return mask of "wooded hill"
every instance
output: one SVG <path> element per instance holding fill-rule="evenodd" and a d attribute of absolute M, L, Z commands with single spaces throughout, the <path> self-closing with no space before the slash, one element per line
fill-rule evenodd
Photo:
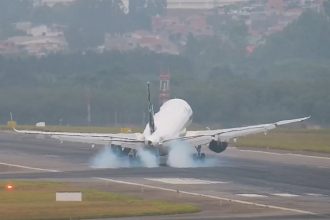
<path fill-rule="evenodd" d="M 152 86 L 154 103 L 158 103 L 159 75 L 161 69 L 169 69 L 172 75 L 171 88 L 172 97 L 184 98 L 190 103 L 194 111 L 194 121 L 201 124 L 230 126 L 273 121 L 283 119 L 312 115 L 311 123 L 330 126 L 330 20 L 327 14 L 307 11 L 296 21 L 291 24 L 282 32 L 273 35 L 249 57 L 245 52 L 246 40 L 244 27 L 234 29 L 232 33 L 241 33 L 241 38 L 225 41 L 216 37 L 197 39 L 191 36 L 182 55 L 166 55 L 156 54 L 140 49 L 124 53 L 115 51 L 102 54 L 91 52 L 82 53 L 56 54 L 39 59 L 31 57 L 0 57 L 0 122 L 5 123 L 9 118 L 9 112 L 13 112 L 15 119 L 20 123 L 34 123 L 41 120 L 51 124 L 87 124 L 87 97 L 91 95 L 92 115 L 92 123 L 99 125 L 130 124 L 140 125 L 145 121 L 144 114 L 146 107 L 146 81 L 152 81 Z"/>

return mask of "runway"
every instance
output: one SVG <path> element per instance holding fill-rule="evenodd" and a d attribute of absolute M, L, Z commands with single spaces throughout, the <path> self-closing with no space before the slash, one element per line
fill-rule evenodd
<path fill-rule="evenodd" d="M 287 152 L 261 152 L 257 150 L 245 150 L 234 148 L 230 148 L 223 153 L 214 156 L 217 162 L 213 167 L 181 168 L 161 167 L 149 168 L 91 169 L 88 162 L 95 151 L 88 145 L 67 143 L 61 144 L 53 140 L 45 139 L 37 139 L 33 137 L 14 134 L 10 132 L 0 133 L 0 179 L 35 179 L 46 178 L 63 179 L 73 181 L 87 181 L 110 184 L 112 188 L 121 191 L 128 191 L 132 193 L 139 193 L 143 190 L 145 197 L 161 197 L 166 195 L 170 199 L 182 198 L 194 200 L 198 199 L 197 204 L 202 204 L 216 203 L 227 204 L 241 208 L 224 214 L 217 207 L 212 211 L 189 215 L 170 216 L 174 219 L 215 219 L 220 217 L 224 219 L 250 217 L 254 219 L 301 219 L 305 218 L 312 219 L 330 219 L 330 155 L 312 155 L 294 154 Z M 157 219 L 169 219 L 165 217 L 157 217 Z"/>

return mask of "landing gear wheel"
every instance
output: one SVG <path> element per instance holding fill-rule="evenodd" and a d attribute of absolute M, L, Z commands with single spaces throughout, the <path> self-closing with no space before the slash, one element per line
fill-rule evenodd
<path fill-rule="evenodd" d="M 200 159 L 202 161 L 204 161 L 206 156 L 205 153 L 201 153 L 200 156 L 199 160 Z"/>
<path fill-rule="evenodd" d="M 122 147 L 119 145 L 111 145 L 111 148 L 112 152 L 119 156 L 122 156 Z"/>
<path fill-rule="evenodd" d="M 128 155 L 130 165 L 134 166 L 138 165 L 140 161 L 138 155 L 137 156 L 137 151 L 133 149 Z"/>
<path fill-rule="evenodd" d="M 193 154 L 193 159 L 196 161 L 204 161 L 206 156 L 205 153 L 201 153 L 201 145 L 198 145 L 196 148 L 195 146 L 197 153 Z"/>

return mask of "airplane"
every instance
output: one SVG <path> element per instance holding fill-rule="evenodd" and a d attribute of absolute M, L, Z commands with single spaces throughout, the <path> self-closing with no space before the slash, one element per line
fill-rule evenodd
<path fill-rule="evenodd" d="M 310 118 L 310 116 L 306 117 L 288 120 L 284 120 L 272 123 L 226 129 L 206 130 L 188 131 L 187 128 L 192 121 L 193 112 L 190 106 L 185 100 L 176 98 L 168 100 L 161 106 L 159 111 L 155 115 L 153 106 L 151 102 L 150 89 L 150 84 L 148 81 L 147 86 L 148 116 L 149 120 L 145 127 L 143 133 L 111 133 L 107 134 L 95 133 L 52 132 L 28 130 L 14 130 L 19 133 L 28 134 L 39 134 L 48 135 L 52 138 L 62 141 L 76 142 L 92 144 L 93 147 L 97 144 L 111 146 L 112 150 L 124 156 L 128 156 L 132 161 L 138 158 L 137 150 L 142 149 L 147 150 L 158 156 L 168 156 L 170 147 L 173 142 L 179 141 L 188 142 L 191 147 L 195 147 L 196 152 L 192 155 L 195 160 L 204 160 L 206 156 L 202 151 L 205 147 L 216 153 L 220 153 L 226 150 L 229 141 L 239 137 L 268 131 L 283 125 L 304 121 Z"/>

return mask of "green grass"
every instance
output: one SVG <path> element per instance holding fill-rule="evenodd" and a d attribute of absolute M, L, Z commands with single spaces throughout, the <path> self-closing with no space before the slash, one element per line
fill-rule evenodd
<path fill-rule="evenodd" d="M 261 148 L 280 149 L 294 151 L 307 151 L 325 153 L 330 153 L 330 129 L 275 129 L 266 135 L 262 134 L 252 135 L 240 138 L 238 138 L 238 142 L 235 144 L 239 147 L 256 147 Z"/>
<path fill-rule="evenodd" d="M 32 220 L 36 219 L 41 220 L 43 219 L 48 220 L 57 219 L 55 220 L 68 219 L 97 218 L 139 216 L 173 214 L 198 212 L 199 208 L 189 204 L 184 204 L 172 203 L 161 201 L 151 201 L 129 196 L 96 190 L 85 189 L 81 187 L 74 186 L 67 183 L 47 182 L 39 181 L 35 182 L 31 181 L 18 181 L 10 182 L 16 186 L 14 190 L 8 191 L 4 188 L 7 182 L 1 181 L 0 185 L 2 189 L 0 192 L 0 214 L 1 220 Z M 83 202 L 55 202 L 55 191 L 71 191 L 81 191 L 83 194 Z"/>

